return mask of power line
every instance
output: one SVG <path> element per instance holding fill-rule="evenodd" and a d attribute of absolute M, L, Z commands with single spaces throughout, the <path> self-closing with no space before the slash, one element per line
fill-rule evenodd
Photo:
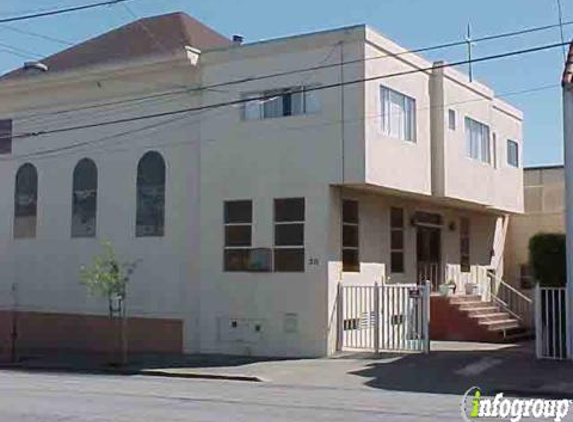
<path fill-rule="evenodd" d="M 560 35 L 562 43 L 566 41 L 565 40 L 563 22 L 563 18 L 561 0 L 556 0 L 557 7 L 558 13 L 558 24 L 560 31 Z M 566 61 L 567 55 L 567 54 L 565 46 L 562 47 L 563 57 L 564 61 Z"/>
<path fill-rule="evenodd" d="M 91 9 L 105 6 L 109 6 L 125 2 L 131 0 L 111 0 L 102 2 L 87 4 L 79 6 L 57 9 L 49 10 L 35 13 L 27 14 L 5 18 L 0 18 L 0 23 L 5 23 L 28 20 L 43 17 L 65 14 L 73 12 Z"/>
<path fill-rule="evenodd" d="M 130 99 L 99 103 L 86 108 L 95 108 L 141 100 L 143 99 L 189 93 L 252 82 L 260 80 L 275 78 L 301 73 L 309 72 L 346 65 L 362 63 L 372 60 L 378 60 L 386 58 L 394 58 L 409 54 L 425 52 L 435 50 L 450 48 L 467 44 L 467 40 L 463 40 L 419 48 L 398 53 L 387 53 L 370 57 L 329 64 L 325 63 L 328 59 L 322 61 L 317 65 L 309 67 L 238 79 L 218 83 L 194 88 L 184 88 Z M 532 27 L 501 33 L 489 35 L 478 38 L 472 40 L 473 43 L 484 42 L 523 35 L 553 29 L 560 26 L 558 24 L 551 24 L 542 26 Z M 72 108 L 53 112 L 37 113 L 46 115 L 59 114 L 80 110 L 85 108 Z M 571 21 L 563 22 L 563 26 L 573 25 L 573 20 Z M 466 63 L 471 63 L 476 62 L 472 60 Z"/>
<path fill-rule="evenodd" d="M 25 30 L 7 25 L 1 25 L 0 28 L 6 30 L 18 33 L 35 37 L 39 38 L 64 45 L 71 46 L 75 44 L 73 42 L 54 37 L 27 30 Z"/>
<path fill-rule="evenodd" d="M 69 132 L 72 131 L 132 122 L 194 112 L 238 105 L 253 101 L 264 101 L 274 97 L 272 95 L 264 95 L 251 98 L 245 98 L 195 107 L 191 107 L 163 112 L 123 118 L 87 124 L 71 126 L 41 131 L 17 134 L 10 137 L 0 137 L 0 139 L 9 138 L 15 139 L 41 136 L 49 134 Z M 303 92 L 317 91 L 379 80 L 401 76 L 409 75 L 421 72 L 425 73 L 438 69 L 461 66 L 469 63 L 468 59 L 447 64 L 438 64 L 434 66 L 424 68 L 392 73 L 388 74 L 356 79 L 317 86 L 305 87 Z M 561 47 L 564 43 L 557 43 L 518 50 L 472 59 L 472 63 L 478 63 L 542 51 Z M 291 91 L 293 93 L 302 93 L 304 89 L 296 88 Z"/>
<path fill-rule="evenodd" d="M 101 144 L 117 139 L 130 134 L 138 133 L 172 123 L 190 117 L 198 116 L 201 112 L 191 116 L 179 116 L 175 118 L 164 121 L 151 124 L 140 128 L 132 129 L 98 139 L 94 140 L 80 142 L 60 147 L 42 150 L 16 156 L 4 157 L 0 157 L 0 161 L 12 161 L 29 158 L 47 156 L 46 158 L 51 158 L 55 154 L 63 152 L 70 152 L 74 153 L 74 149 Z M 559 88 L 561 84 L 547 84 L 541 86 L 500 94 L 495 98 L 505 98 L 553 89 Z M 276 129 L 275 132 L 286 132 L 316 129 L 340 124 L 343 120 L 337 119 L 325 123 L 321 123 L 299 127 L 289 127 Z M 490 100 L 486 98 L 465 100 L 444 104 L 422 107 L 416 107 L 416 112 L 434 109 L 451 107 L 457 105 Z M 187 140 L 183 141 L 156 143 L 145 145 L 136 145 L 131 148 L 142 148 L 161 147 L 191 143 L 197 143 L 197 140 Z M 344 123 L 361 123 L 369 119 L 382 118 L 385 114 L 375 113 L 370 115 L 349 119 L 344 119 Z M 119 149 L 115 148 L 111 149 L 104 148 L 102 149 L 89 152 L 91 153 L 117 151 L 125 150 L 127 148 Z M 256 138 L 250 139 L 261 139 L 267 136 L 266 134 Z M 207 142 L 213 142 L 217 139 L 211 139 Z M 224 114 L 220 110 L 218 114 Z"/>

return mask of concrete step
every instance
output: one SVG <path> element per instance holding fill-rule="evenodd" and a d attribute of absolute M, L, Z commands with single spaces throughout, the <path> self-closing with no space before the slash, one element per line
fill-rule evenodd
<path fill-rule="evenodd" d="M 512 329 L 519 328 L 519 322 L 514 319 L 504 319 L 506 320 L 488 321 L 478 321 L 479 325 L 486 327 L 490 331 L 500 331 Z"/>
<path fill-rule="evenodd" d="M 479 302 L 466 302 L 462 304 L 458 305 L 460 309 L 460 310 L 468 312 L 471 311 L 481 310 L 488 309 L 494 309 L 499 310 L 499 309 L 496 305 L 491 302 L 477 301 Z"/>
<path fill-rule="evenodd" d="M 501 312 L 499 308 L 495 306 L 479 306 L 481 307 L 476 307 L 464 310 L 468 315 L 469 316 L 473 318 L 474 317 L 486 316 L 499 313 Z"/>
<path fill-rule="evenodd" d="M 496 312 L 486 313 L 469 313 L 470 317 L 478 320 L 481 322 L 501 321 L 505 321 L 513 319 L 508 313 L 504 312 L 500 312 L 496 310 Z"/>
<path fill-rule="evenodd" d="M 450 303 L 455 304 L 461 304 L 471 302 L 480 302 L 481 300 L 481 296 L 475 295 L 468 295 L 466 296 L 454 296 L 450 298 Z"/>

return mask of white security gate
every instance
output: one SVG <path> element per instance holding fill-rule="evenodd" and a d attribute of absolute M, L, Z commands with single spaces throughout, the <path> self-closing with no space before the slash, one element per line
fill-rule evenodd
<path fill-rule="evenodd" d="M 570 357 L 568 333 L 567 312 L 567 288 L 556 288 L 540 287 L 537 284 L 535 299 L 536 352 L 538 359 L 566 359 Z"/>
<path fill-rule="evenodd" d="M 340 285 L 338 299 L 338 349 L 372 350 L 376 352 L 383 351 L 408 351 L 429 352 L 429 311 L 430 283 L 422 285 L 409 284 L 387 285 Z"/>

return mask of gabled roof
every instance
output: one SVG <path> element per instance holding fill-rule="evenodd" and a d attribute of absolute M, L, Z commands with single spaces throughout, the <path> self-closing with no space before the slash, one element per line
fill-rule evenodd
<path fill-rule="evenodd" d="M 200 50 L 208 48 L 229 46 L 232 42 L 227 38 L 186 14 L 181 12 L 173 13 L 145 18 L 135 21 L 69 48 L 46 58 L 41 61 L 47 65 L 50 73 L 75 69 L 115 61 L 122 61 L 154 54 L 171 52 L 186 46 L 194 47 Z M 25 76 L 24 70 L 20 68 L 7 74 L 2 78 L 12 78 Z"/>

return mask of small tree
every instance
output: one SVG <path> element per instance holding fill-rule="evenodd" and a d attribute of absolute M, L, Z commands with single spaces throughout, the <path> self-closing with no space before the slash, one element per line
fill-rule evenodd
<path fill-rule="evenodd" d="M 129 263 L 123 263 L 118 261 L 113 246 L 109 241 L 102 243 L 102 252 L 94 258 L 92 265 L 89 267 L 82 266 L 80 270 L 80 277 L 81 283 L 85 285 L 91 294 L 107 299 L 108 303 L 108 308 L 111 325 L 117 327 L 120 339 L 120 346 L 118 351 L 121 356 L 121 365 L 127 364 L 127 338 L 126 334 L 127 312 L 126 306 L 127 288 L 131 277 L 137 265 L 137 261 Z"/>
<path fill-rule="evenodd" d="M 538 233 L 531 238 L 529 244 L 529 257 L 530 263 L 535 279 L 539 282 L 541 286 L 552 287 L 563 287 L 566 283 L 566 239 L 564 234 L 554 233 Z"/>

